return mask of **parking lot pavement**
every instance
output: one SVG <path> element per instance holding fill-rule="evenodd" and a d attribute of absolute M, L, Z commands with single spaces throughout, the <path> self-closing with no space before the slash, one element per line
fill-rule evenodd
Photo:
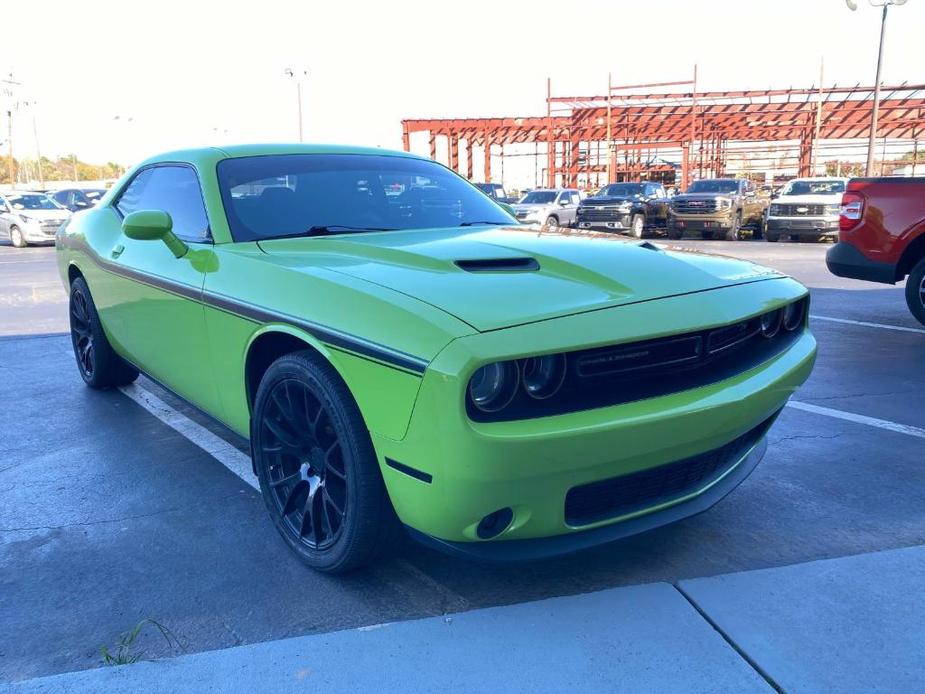
<path fill-rule="evenodd" d="M 54 248 L 50 247 L 35 247 L 16 249 L 9 245 L 7 241 L 0 241 L 0 335 L 49 333 L 66 329 L 66 296 L 55 270 Z"/>
<path fill-rule="evenodd" d="M 925 469 L 921 465 L 922 438 L 858 422 L 787 407 L 771 432 L 768 456 L 746 483 L 711 511 L 678 524 L 573 557 L 515 566 L 464 563 L 406 542 L 390 559 L 363 573 L 333 579 L 308 571 L 290 555 L 266 518 L 258 493 L 207 453 L 119 392 L 98 393 L 84 388 L 75 370 L 67 337 L 22 337 L 29 333 L 66 329 L 63 295 L 35 298 L 34 314 L 55 317 L 34 331 L 27 311 L 0 312 L 5 338 L 0 338 L 0 499 L 0 625 L 0 682 L 99 666 L 99 648 L 147 617 L 168 626 L 187 653 L 655 581 L 667 582 L 925 544 Z M 821 348 L 817 369 L 797 398 L 816 407 L 922 428 L 925 362 L 921 357 L 924 334 L 821 320 L 812 321 Z M 913 328 L 899 289 L 830 278 L 822 262 L 825 244 L 683 242 L 686 246 L 747 257 L 792 273 L 813 289 L 813 315 Z M 0 274 L 0 306 L 21 282 L 54 283 L 53 249 L 28 249 L 30 264 L 12 285 Z M 243 448 L 242 442 L 143 379 L 139 383 L 185 416 Z M 144 630 L 136 645 L 149 656 L 178 655 L 153 629 Z M 21 252 L 0 246 L 1 264 Z"/>

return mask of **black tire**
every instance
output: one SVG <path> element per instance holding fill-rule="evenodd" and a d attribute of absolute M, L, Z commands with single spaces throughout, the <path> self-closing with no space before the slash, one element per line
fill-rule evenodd
<path fill-rule="evenodd" d="M 915 318 L 925 326 L 925 258 L 921 258 L 913 268 L 907 278 L 905 291 L 906 301 L 909 309 Z"/>
<path fill-rule="evenodd" d="M 76 277 L 70 286 L 69 311 L 72 344 L 79 372 L 85 383 L 94 389 L 106 389 L 129 384 L 138 378 L 139 372 L 124 360 L 114 351 L 105 334 L 87 284 L 83 277 Z"/>
<path fill-rule="evenodd" d="M 730 241 L 739 241 L 741 238 L 741 226 L 742 222 L 741 211 L 734 216 L 732 227 L 725 232 L 725 240 Z"/>
<path fill-rule="evenodd" d="M 547 217 L 544 225 L 551 230 L 555 230 L 559 228 L 559 220 L 555 215 L 551 215 Z"/>
<path fill-rule="evenodd" d="M 683 230 L 679 228 L 672 226 L 667 227 L 667 235 L 669 239 L 675 240 L 679 240 L 683 238 Z"/>
<path fill-rule="evenodd" d="M 645 235 L 645 216 L 640 214 L 636 214 L 632 216 L 629 234 L 632 238 L 642 239 Z"/>
<path fill-rule="evenodd" d="M 320 572 L 341 573 L 366 565 L 391 544 L 399 526 L 386 491 L 376 456 L 365 422 L 350 392 L 335 370 L 314 352 L 304 351 L 282 356 L 267 369 L 258 388 L 251 423 L 252 450 L 263 499 L 274 524 L 290 549 L 307 565 Z"/>
<path fill-rule="evenodd" d="M 765 240 L 768 242 L 779 242 L 782 238 L 779 233 L 765 233 Z"/>
<path fill-rule="evenodd" d="M 21 231 L 18 226 L 14 225 L 10 227 L 10 237 L 12 245 L 17 248 L 23 248 L 29 245 L 28 244 L 23 236 Z"/>
<path fill-rule="evenodd" d="M 759 240 L 763 239 L 766 233 L 766 221 L 761 217 L 756 223 L 752 235 L 752 240 Z"/>

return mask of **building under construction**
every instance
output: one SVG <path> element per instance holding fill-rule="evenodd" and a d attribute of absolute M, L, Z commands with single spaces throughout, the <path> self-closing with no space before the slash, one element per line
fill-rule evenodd
<path fill-rule="evenodd" d="M 535 185 L 595 188 L 607 182 L 648 179 L 686 187 L 689 181 L 699 178 L 738 174 L 769 183 L 787 177 L 826 173 L 849 175 L 866 151 L 873 112 L 874 87 L 820 87 L 735 91 L 697 91 L 696 67 L 693 80 L 652 84 L 608 87 L 602 96 L 555 96 L 548 81 L 545 116 L 444 119 L 410 119 L 402 121 L 404 148 L 410 152 L 413 133 L 427 132 L 431 158 L 438 159 L 438 151 L 453 169 L 475 181 L 474 158 L 483 159 L 483 170 L 478 177 L 487 182 L 500 179 L 491 162 L 511 156 L 534 156 Z M 925 84 L 882 86 L 877 131 L 878 169 L 886 174 L 906 163 L 914 168 L 920 157 L 918 140 L 925 130 Z"/>

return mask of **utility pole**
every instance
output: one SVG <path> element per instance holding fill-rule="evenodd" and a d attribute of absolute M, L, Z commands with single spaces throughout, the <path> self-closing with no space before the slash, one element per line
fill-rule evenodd
<path fill-rule="evenodd" d="M 824 57 L 820 59 L 820 71 L 818 95 L 815 123 L 815 130 L 813 142 L 813 147 L 811 161 L 811 175 L 816 175 L 818 150 L 818 142 L 820 134 L 822 113 L 822 100 L 824 72 Z"/>
<path fill-rule="evenodd" d="M 298 123 L 299 143 L 304 142 L 303 129 L 303 120 L 302 91 L 301 86 L 303 78 L 307 77 L 308 73 L 307 70 L 302 70 L 300 74 L 295 71 L 291 68 L 285 68 L 284 74 L 294 80 L 296 85 L 297 97 Z"/>
<path fill-rule="evenodd" d="M 77 182 L 79 179 L 77 164 L 77 159 L 76 154 L 72 154 L 72 164 L 74 177 L 74 181 Z"/>
<path fill-rule="evenodd" d="M 612 127 L 611 123 L 612 117 L 612 104 L 611 100 L 612 94 L 612 73 L 608 72 L 607 104 L 606 119 L 607 117 L 606 128 L 607 152 L 607 176 L 606 183 L 609 184 L 613 182 L 612 175 L 613 145 L 612 140 Z"/>
<path fill-rule="evenodd" d="M 12 107 L 7 111 L 8 121 L 8 172 L 11 186 L 14 191 L 16 186 L 14 167 L 13 152 L 12 125 Z"/>

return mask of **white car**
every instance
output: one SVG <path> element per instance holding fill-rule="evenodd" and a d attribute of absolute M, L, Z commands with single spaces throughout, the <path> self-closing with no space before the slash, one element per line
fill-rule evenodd
<path fill-rule="evenodd" d="M 20 248 L 33 243 L 53 243 L 59 227 L 70 218 L 72 213 L 43 193 L 35 192 L 0 194 L 0 236 L 8 236 L 13 246 Z"/>
<path fill-rule="evenodd" d="M 512 206 L 517 220 L 524 224 L 533 223 L 544 224 L 550 227 L 569 227 L 575 224 L 578 205 L 580 201 L 580 195 L 578 189 L 562 188 L 554 189 L 539 189 L 529 192 L 517 203 Z"/>
<path fill-rule="evenodd" d="M 839 227 L 839 213 L 842 195 L 846 188 L 848 178 L 826 177 L 818 178 L 797 178 L 788 182 L 781 192 L 781 195 L 772 201 L 769 207 L 765 235 L 766 240 L 770 242 L 782 240 L 789 237 L 792 241 L 802 238 L 818 239 L 825 237 L 837 238 Z"/>

